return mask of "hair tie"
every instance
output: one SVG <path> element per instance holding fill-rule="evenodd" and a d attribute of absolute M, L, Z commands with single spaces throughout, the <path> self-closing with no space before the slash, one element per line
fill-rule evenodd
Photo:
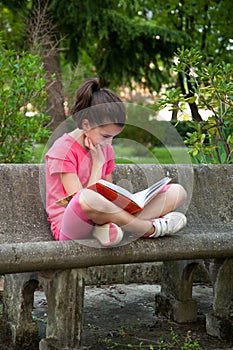
<path fill-rule="evenodd" d="M 97 81 L 96 80 L 92 87 L 92 91 L 93 93 L 99 91 L 100 89 L 99 82 Z"/>

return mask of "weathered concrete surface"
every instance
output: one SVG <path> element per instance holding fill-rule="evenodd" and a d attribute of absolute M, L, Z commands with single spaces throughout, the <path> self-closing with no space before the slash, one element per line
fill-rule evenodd
<path fill-rule="evenodd" d="M 39 274 L 39 278 L 44 288 L 46 297 L 48 301 L 48 312 L 50 321 L 48 324 L 46 332 L 46 338 L 42 339 L 40 343 L 40 349 L 42 350 L 55 348 L 56 349 L 78 349 L 81 343 L 81 338 L 83 326 L 83 312 L 85 283 L 85 269 L 69 269 L 69 270 L 41 273 Z"/>
<path fill-rule="evenodd" d="M 53 239 L 50 232 L 40 191 L 40 171 L 44 171 L 44 165 L 10 164 L 0 164 L 0 192 L 2 194 L 0 201 L 0 243 L 36 241 L 47 241 Z"/>
<path fill-rule="evenodd" d="M 233 273 L 232 275 L 233 267 L 233 259 L 226 259 L 221 265 L 218 272 L 214 286 L 215 290 L 213 304 L 213 311 L 207 314 L 206 323 L 207 332 L 211 335 L 219 338 L 220 339 L 229 339 L 233 342 L 233 321 L 232 323 L 233 315 L 233 289 L 229 286 L 233 286 Z"/>
<path fill-rule="evenodd" d="M 188 221 L 187 232 L 220 232 L 231 231 L 233 226 L 233 196 L 232 192 L 233 172 L 233 165 L 173 165 L 124 165 L 118 165 L 114 177 L 115 182 L 128 187 L 134 192 L 143 189 L 155 181 L 164 176 L 171 176 L 185 187 L 188 193 L 188 200 L 182 211 L 187 212 Z M 47 241 L 53 239 L 46 218 L 44 207 L 44 165 L 12 164 L 0 164 L 0 193 L 4 194 L 0 199 L 0 243 L 10 243 L 34 241 Z"/>
<path fill-rule="evenodd" d="M 54 242 L 47 223 L 43 203 L 43 184 L 44 166 L 30 165 L 14 165 L 0 165 L 0 190 L 5 196 L 1 196 L 0 215 L 0 267 L 5 273 L 27 271 L 47 270 L 52 268 L 60 270 L 86 267 L 94 265 L 105 265 L 128 263 L 135 263 L 177 260 L 163 265 L 167 271 L 161 276 L 169 276 L 169 285 L 166 284 L 166 280 L 162 280 L 162 295 L 170 300 L 170 304 L 177 306 L 169 309 L 167 313 L 173 313 L 172 317 L 182 321 L 186 304 L 193 305 L 191 287 L 195 269 L 200 265 L 200 261 L 191 259 L 207 259 L 213 257 L 218 258 L 218 264 L 212 263 L 216 268 L 212 268 L 210 275 L 212 281 L 217 283 L 214 287 L 216 303 L 211 316 L 212 321 L 221 318 L 221 322 L 211 322 L 211 330 L 218 336 L 228 336 L 228 329 L 231 329 L 232 319 L 229 313 L 220 315 L 219 311 L 223 305 L 223 301 L 230 306 L 232 295 L 225 301 L 226 294 L 224 289 L 220 288 L 223 283 L 233 290 L 232 280 L 227 278 L 229 271 L 233 276 L 232 265 L 225 259 L 233 257 L 232 241 L 233 223 L 233 206 L 232 195 L 233 167 L 225 165 L 202 166 L 178 165 L 118 166 L 114 181 L 124 184 L 135 192 L 146 187 L 165 175 L 173 177 L 187 189 L 189 201 L 180 209 L 187 214 L 188 224 L 182 234 L 153 241 L 149 240 L 140 240 L 133 242 L 126 241 L 124 246 L 111 249 L 97 249 L 86 245 L 92 245 L 90 240 L 87 244 L 83 241 L 81 245 L 77 242 Z M 29 311 L 29 305 L 25 302 L 28 297 L 28 281 L 22 280 L 19 286 L 21 293 L 15 292 L 14 283 L 8 285 L 12 287 L 5 291 L 8 295 L 12 295 L 17 304 L 16 308 L 22 309 L 25 316 Z M 59 339 L 55 340 L 53 336 L 41 343 L 41 350 L 48 350 L 64 348 L 64 338 L 69 342 L 68 335 L 60 333 Z M 69 291 L 69 279 L 63 274 L 60 282 L 55 278 L 49 279 L 49 294 L 58 290 L 56 286 L 64 284 Z M 63 294 L 57 293 L 56 307 L 52 319 L 61 317 L 60 310 L 64 310 L 64 303 Z M 9 312 L 8 321 L 12 329 L 17 329 L 17 319 L 14 314 Z M 78 318 L 76 331 L 71 338 L 79 341 L 81 336 L 81 324 Z M 67 308 L 71 309 L 75 300 L 75 293 L 71 293 L 70 299 L 67 303 Z M 191 307 L 185 319 L 193 319 L 195 308 Z M 81 296 L 83 289 L 83 284 L 78 284 L 76 293 Z M 49 309 L 53 307 L 53 299 L 49 297 Z M 225 325 L 225 315 L 228 323 L 224 331 L 220 331 Z M 71 283 L 70 290 L 75 290 L 75 285 Z M 78 313 L 82 313 L 81 301 Z M 11 275 L 6 275 L 6 280 L 12 278 Z M 71 350 L 72 343 L 65 348 Z M 19 339 L 17 333 L 14 339 Z"/>
<path fill-rule="evenodd" d="M 227 230 L 230 234 L 226 241 L 230 246 L 232 241 L 233 215 L 233 175 L 232 166 L 203 166 L 194 169 L 194 189 L 192 198 L 188 212 L 188 224 L 185 231 L 189 230 L 196 234 L 196 238 L 199 242 L 200 232 L 215 232 L 222 233 Z M 196 308 L 192 298 L 192 293 L 193 273 L 200 262 L 193 260 L 186 261 L 184 257 L 182 261 L 167 262 L 163 264 L 162 279 L 162 291 L 156 300 L 156 312 L 164 315 L 178 322 L 191 322 L 197 318 Z M 214 286 L 215 300 L 213 309 L 213 313 L 208 315 L 207 322 L 207 331 L 212 334 L 221 338 L 232 339 L 232 317 L 223 305 L 232 305 L 232 292 L 226 292 L 233 283 L 231 276 L 233 271 L 229 264 L 230 259 L 224 260 L 220 259 L 210 261 L 208 269 L 210 278 Z M 219 309 L 224 311 L 219 315 Z M 222 270 L 226 272 L 221 273 Z"/>
<path fill-rule="evenodd" d="M 111 265 L 100 266 L 87 268 L 86 275 L 86 285 L 97 285 L 104 284 L 102 285 L 111 284 L 122 283 L 126 284 L 133 283 L 146 283 L 150 284 L 159 283 L 161 280 L 161 274 L 162 262 L 153 262 L 140 264 L 142 263 Z M 196 276 L 196 281 L 209 281 L 207 275 L 202 271 L 198 271 Z"/>
<path fill-rule="evenodd" d="M 185 235 L 180 233 L 176 235 L 155 240 L 138 240 L 126 245 L 109 249 L 96 249 L 93 247 L 88 247 L 77 241 L 49 242 L 32 242 L 0 245 L 0 273 L 6 273 L 51 270 L 49 269 L 82 268 L 91 266 L 120 264 L 125 263 L 137 263 L 161 261 L 171 261 L 185 259 L 202 259 L 231 257 L 233 254 L 232 232 L 218 233 L 210 232 L 212 233 L 200 233 L 197 240 L 196 234 L 191 234 Z"/>
<path fill-rule="evenodd" d="M 26 343 L 28 348 L 34 349 L 38 344 L 39 339 L 38 335 L 38 331 L 35 323 L 32 319 L 31 312 L 33 307 L 34 299 L 34 293 L 39 284 L 38 279 L 36 274 L 33 273 L 29 274 L 19 274 L 9 275 L 7 279 L 6 277 L 4 282 L 3 305 L 3 312 L 6 320 L 12 320 L 8 324 L 12 336 L 14 347 L 17 350 L 23 348 Z M 21 300 L 22 304 L 18 302 Z"/>

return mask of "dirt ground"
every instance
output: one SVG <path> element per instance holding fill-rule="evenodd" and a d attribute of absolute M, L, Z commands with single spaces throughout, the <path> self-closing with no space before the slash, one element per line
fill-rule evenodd
<path fill-rule="evenodd" d="M 198 304 L 198 318 L 197 322 L 189 324 L 178 324 L 174 322 L 169 322 L 165 318 L 154 316 L 154 295 L 160 291 L 160 285 L 138 285 L 134 284 L 126 285 L 119 284 L 111 286 L 87 286 L 85 298 L 85 314 L 83 338 L 83 350 L 136 349 L 161 350 L 187 349 L 198 350 L 233 350 L 233 344 L 221 341 L 206 334 L 205 327 L 205 314 L 211 309 L 212 299 L 212 288 L 207 285 L 197 285 L 193 287 L 193 296 Z M 37 317 L 40 335 L 43 338 L 45 329 L 45 323 L 40 321 L 47 318 L 46 301 L 42 292 L 37 291 L 35 299 L 35 309 L 33 313 Z M 182 347 L 188 335 L 190 344 L 193 344 L 194 340 L 198 341 L 199 347 Z M 171 333 L 171 328 L 178 337 L 177 343 L 175 346 Z M 161 342 L 163 340 L 163 347 Z"/>
<path fill-rule="evenodd" d="M 130 349 L 165 350 L 233 350 L 233 344 L 219 340 L 206 334 L 205 325 L 205 314 L 209 312 L 212 307 L 213 293 L 212 288 L 208 285 L 201 284 L 193 286 L 193 298 L 197 301 L 198 307 L 198 317 L 197 322 L 188 324 L 179 324 L 169 321 L 163 317 L 159 317 L 154 314 L 154 302 L 155 294 L 160 292 L 160 285 L 144 285 L 132 284 L 128 285 L 118 284 L 109 286 L 87 286 L 85 292 L 83 344 L 83 350 L 107 350 L 114 349 L 121 350 Z M 33 316 L 37 323 L 40 338 L 45 337 L 47 314 L 47 303 L 43 291 L 36 291 Z M 0 326 L 0 350 L 11 350 L 8 344 L 3 340 Z M 199 343 L 195 345 L 194 341 Z M 189 348 L 186 344 L 190 344 Z"/>

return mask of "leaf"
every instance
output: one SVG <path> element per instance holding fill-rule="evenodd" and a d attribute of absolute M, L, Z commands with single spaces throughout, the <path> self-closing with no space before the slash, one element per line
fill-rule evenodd
<path fill-rule="evenodd" d="M 184 100 L 188 103 L 195 103 L 195 102 L 197 98 L 197 96 L 193 96 Z"/>
<path fill-rule="evenodd" d="M 196 148 L 195 150 L 191 152 L 193 156 L 197 156 L 199 152 Z"/>

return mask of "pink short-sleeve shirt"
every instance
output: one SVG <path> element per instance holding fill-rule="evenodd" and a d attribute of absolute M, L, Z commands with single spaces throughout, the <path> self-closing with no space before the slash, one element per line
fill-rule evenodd
<path fill-rule="evenodd" d="M 89 152 L 85 149 L 72 137 L 66 133 L 55 142 L 46 155 L 46 210 L 48 215 L 48 219 L 51 225 L 51 230 L 55 238 L 58 239 L 61 226 L 61 223 L 65 208 L 56 204 L 57 200 L 67 195 L 67 194 L 62 184 L 60 174 L 63 173 L 75 173 L 77 174 L 82 185 L 85 188 L 88 182 L 91 172 L 92 166 L 92 160 Z M 102 169 L 102 178 L 104 179 L 106 174 L 111 174 L 115 168 L 114 161 L 114 152 L 112 146 L 109 145 L 102 148 L 103 153 L 105 157 L 105 163 Z"/>

